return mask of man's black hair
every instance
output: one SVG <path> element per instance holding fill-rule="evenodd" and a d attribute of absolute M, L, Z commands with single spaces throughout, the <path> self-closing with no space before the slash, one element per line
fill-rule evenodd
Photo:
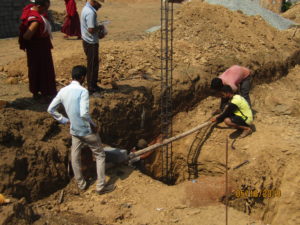
<path fill-rule="evenodd" d="M 94 6 L 92 7 L 94 7 L 96 11 L 103 6 L 97 1 L 94 1 Z"/>
<path fill-rule="evenodd" d="M 211 82 L 211 89 L 217 90 L 221 90 L 222 86 L 223 88 L 223 83 L 221 79 L 219 78 L 213 78 Z"/>
<path fill-rule="evenodd" d="M 47 3 L 50 3 L 50 0 L 34 0 L 33 2 L 35 5 L 46 6 Z"/>
<path fill-rule="evenodd" d="M 220 91 L 225 93 L 229 93 L 233 94 L 234 93 L 231 87 L 232 86 L 226 85 L 224 85 L 221 89 Z"/>
<path fill-rule="evenodd" d="M 74 66 L 72 70 L 72 78 L 73 80 L 77 80 L 77 81 L 81 79 L 82 77 L 86 76 L 87 71 L 86 67 L 81 65 L 76 65 L 78 66 Z"/>
<path fill-rule="evenodd" d="M 140 150 L 146 148 L 148 145 L 147 141 L 144 139 L 139 139 L 136 147 L 136 150 Z"/>

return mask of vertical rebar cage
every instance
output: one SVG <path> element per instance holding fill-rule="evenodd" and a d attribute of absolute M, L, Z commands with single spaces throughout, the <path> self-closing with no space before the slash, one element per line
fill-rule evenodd
<path fill-rule="evenodd" d="M 173 64 L 173 0 L 161 0 L 161 133 L 164 139 L 168 138 L 172 136 L 172 113 L 173 109 L 172 104 L 172 86 Z M 173 179 L 172 170 L 172 143 L 164 146 L 161 151 L 162 167 L 162 180 L 167 183 L 171 183 Z"/>

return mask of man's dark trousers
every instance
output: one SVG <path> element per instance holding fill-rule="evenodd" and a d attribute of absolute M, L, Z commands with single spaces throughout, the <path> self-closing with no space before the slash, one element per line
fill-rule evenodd
<path fill-rule="evenodd" d="M 83 42 L 83 48 L 85 53 L 87 57 L 87 78 L 88 90 L 91 91 L 97 87 L 98 76 L 99 66 L 99 45 L 98 43 L 94 44 L 90 44 L 84 41 Z"/>

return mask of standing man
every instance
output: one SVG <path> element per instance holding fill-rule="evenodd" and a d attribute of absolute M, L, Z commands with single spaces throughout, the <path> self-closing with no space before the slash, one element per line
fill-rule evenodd
<path fill-rule="evenodd" d="M 251 84 L 251 72 L 248 68 L 237 65 L 234 65 L 229 68 L 217 78 L 212 79 L 211 84 L 211 89 L 213 89 L 219 92 L 222 88 L 225 85 L 229 85 L 235 93 L 240 93 L 241 96 L 245 98 L 251 108 L 251 103 L 249 95 Z M 225 99 L 221 98 L 221 111 L 224 107 L 226 103 Z"/>
<path fill-rule="evenodd" d="M 81 32 L 83 43 L 83 48 L 85 53 L 87 57 L 87 80 L 88 90 L 91 94 L 95 92 L 98 92 L 102 90 L 97 84 L 98 79 L 99 63 L 99 28 L 97 20 L 97 9 L 101 8 L 101 4 L 94 0 L 86 0 L 86 4 L 82 10 L 81 15 Z"/>
<path fill-rule="evenodd" d="M 88 145 L 96 159 L 97 178 L 96 189 L 97 193 L 102 194 L 113 191 L 115 188 L 114 184 L 109 185 L 105 185 L 105 155 L 99 135 L 97 132 L 97 127 L 93 122 L 89 114 L 89 95 L 87 90 L 80 85 L 84 82 L 87 70 L 85 66 L 75 66 L 72 71 L 72 83 L 61 89 L 48 108 L 48 112 L 57 120 L 62 124 L 66 124 L 70 123 L 70 132 L 72 136 L 71 159 L 72 166 L 75 178 L 77 182 L 79 189 L 85 190 L 88 186 L 82 174 L 81 167 L 81 149 L 84 144 Z M 68 119 L 56 110 L 61 103 L 64 106 Z"/>

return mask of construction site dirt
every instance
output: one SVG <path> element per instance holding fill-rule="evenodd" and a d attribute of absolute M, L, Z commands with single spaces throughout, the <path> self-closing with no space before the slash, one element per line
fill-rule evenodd
<path fill-rule="evenodd" d="M 211 96 L 209 88 L 212 79 L 232 65 L 237 64 L 249 67 L 254 73 L 251 95 L 252 105 L 255 112 L 254 122 L 256 131 L 248 137 L 234 141 L 238 134 L 221 123 L 203 132 L 203 142 L 196 159 L 197 176 L 191 176 L 188 164 L 189 151 L 197 133 L 188 136 L 173 143 L 173 174 L 175 178 L 171 186 L 161 182 L 161 157 L 159 149 L 146 160 L 141 171 L 123 164 L 107 169 L 107 180 L 118 185 L 114 192 L 104 195 L 93 194 L 94 185 L 84 192 L 80 192 L 68 172 L 68 165 L 71 142 L 68 126 L 58 124 L 46 111 L 47 107 L 32 100 L 28 87 L 26 54 L 18 49 L 17 38 L 0 39 L 0 193 L 11 199 L 9 204 L 0 205 L 0 224 L 104 224 L 148 225 L 157 224 L 204 224 L 211 225 L 225 224 L 225 200 L 226 140 L 229 140 L 228 177 L 229 203 L 228 224 L 241 225 L 255 224 L 290 225 L 300 224 L 299 208 L 300 204 L 299 186 L 300 158 L 299 148 L 300 140 L 300 50 L 300 33 L 297 26 L 283 31 L 276 30 L 258 16 L 248 16 L 239 11 L 231 11 L 223 7 L 195 0 L 174 4 L 174 62 L 172 99 L 173 103 L 173 135 L 177 135 L 208 120 L 214 110 L 218 108 L 219 100 Z M 90 113 L 101 128 L 100 135 L 104 144 L 124 149 L 131 149 L 141 137 L 150 142 L 160 134 L 160 102 L 161 98 L 160 73 L 160 31 L 146 33 L 147 29 L 160 25 L 160 1 L 148 0 L 107 0 L 98 14 L 101 20 L 109 20 L 108 35 L 100 41 L 100 86 L 106 90 L 90 99 Z M 69 83 L 71 70 L 74 65 L 86 65 L 86 60 L 80 40 L 65 40 L 61 32 L 53 32 L 53 56 L 58 88 Z M 65 10 L 64 1 L 52 0 L 50 8 L 58 18 Z M 94 181 L 96 174 L 90 173 L 90 163 L 85 163 L 84 168 L 90 180 Z M 295 5 L 286 17 L 293 20 L 300 11 Z M 77 1 L 77 9 L 81 10 L 86 1 Z M 116 81 L 117 87 L 111 87 L 111 81 Z"/>

